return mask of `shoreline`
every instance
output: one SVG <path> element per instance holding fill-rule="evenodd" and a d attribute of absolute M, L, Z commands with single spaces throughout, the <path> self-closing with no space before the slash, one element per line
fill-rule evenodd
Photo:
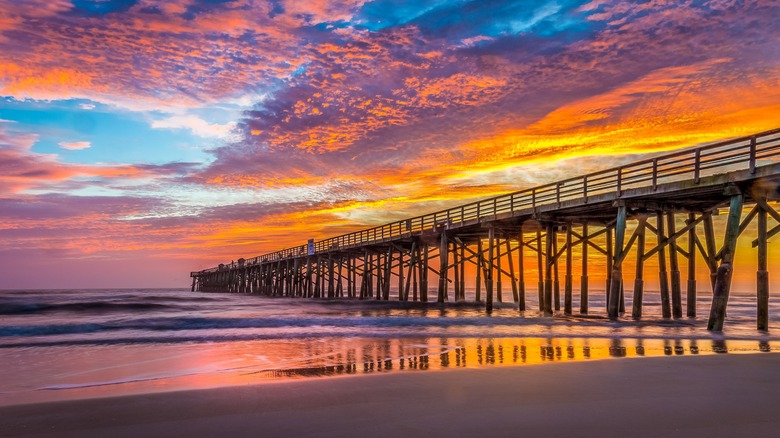
<path fill-rule="evenodd" d="M 780 422 L 775 409 L 780 400 L 780 380 L 775 375 L 780 366 L 780 353 L 631 358 L 524 366 L 453 369 L 440 372 L 349 375 L 331 378 L 273 381 L 241 386 L 19 405 L 0 407 L 0 435 L 11 436 L 71 434 L 81 436 L 144 436 L 182 435 L 207 436 L 230 434 L 236 436 L 353 436 L 357 435 L 388 436 L 430 434 L 464 436 L 487 433 L 491 436 L 515 436 L 521 432 L 577 436 L 658 435 L 704 433 L 714 436 L 777 431 Z"/>

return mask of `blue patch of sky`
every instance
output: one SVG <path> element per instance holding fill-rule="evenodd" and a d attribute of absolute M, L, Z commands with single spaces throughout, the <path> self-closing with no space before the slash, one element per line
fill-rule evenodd
<path fill-rule="evenodd" d="M 412 3 L 398 0 L 377 0 L 363 5 L 355 20 L 355 24 L 375 31 L 387 28 L 410 24 L 419 28 L 422 32 L 456 41 L 478 36 L 501 37 L 526 33 L 541 37 L 551 37 L 563 32 L 572 33 L 572 31 L 586 32 L 593 29 L 594 23 L 586 21 L 588 13 L 575 11 L 590 0 L 518 0 L 508 1 L 486 0 L 425 0 Z"/>
<path fill-rule="evenodd" d="M 201 138 L 184 129 L 152 129 L 150 119 L 170 118 L 170 114 L 141 113 L 118 110 L 113 107 L 85 100 L 69 100 L 49 102 L 33 101 L 20 101 L 5 99 L 0 102 L 0 118 L 16 122 L 13 129 L 39 134 L 39 139 L 32 149 L 35 153 L 57 154 L 62 162 L 89 164 L 99 163 L 148 164 L 163 164 L 176 161 L 207 162 L 213 158 L 203 149 L 217 146 L 221 140 Z M 91 148 L 79 150 L 65 150 L 58 143 L 90 141 Z"/>
<path fill-rule="evenodd" d="M 92 15 L 101 15 L 118 12 L 125 12 L 138 3 L 138 0 L 72 0 L 73 8 L 72 12 L 77 14 Z"/>

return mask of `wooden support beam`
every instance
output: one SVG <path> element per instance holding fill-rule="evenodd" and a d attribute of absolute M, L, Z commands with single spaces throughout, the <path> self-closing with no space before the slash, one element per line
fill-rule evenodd
<path fill-rule="evenodd" d="M 538 278 L 538 300 L 539 310 L 543 312 L 545 309 L 545 296 L 544 289 L 545 291 L 544 274 L 544 265 L 543 258 L 542 243 L 541 230 L 537 230 L 536 234 L 537 256 Z"/>
<path fill-rule="evenodd" d="M 389 299 L 391 285 L 391 281 L 393 273 L 394 247 L 390 246 L 384 256 L 384 265 L 382 268 L 383 279 L 382 280 L 382 299 L 388 301 Z"/>
<path fill-rule="evenodd" d="M 553 272 L 554 280 L 553 278 L 554 300 L 554 307 L 555 311 L 560 311 L 561 298 L 560 293 L 559 270 L 559 263 L 557 258 L 552 259 L 553 267 Z M 558 241 L 558 235 L 556 231 L 553 240 L 552 252 L 554 255 L 557 251 Z"/>
<path fill-rule="evenodd" d="M 495 238 L 495 230 L 491 227 L 488 231 L 488 261 L 489 267 L 486 271 L 486 310 L 489 314 L 493 309 L 493 274 Z"/>
<path fill-rule="evenodd" d="M 446 232 L 442 231 L 440 238 L 440 250 L 439 254 L 440 260 L 438 299 L 438 303 L 444 303 L 447 299 L 448 276 L 447 275 L 447 269 L 449 261 L 449 256 L 448 252 L 449 246 Z"/>
<path fill-rule="evenodd" d="M 688 232 L 688 260 L 687 264 L 688 268 L 688 273 L 686 305 L 686 315 L 689 317 L 696 317 L 696 301 L 697 297 L 696 288 L 696 245 L 697 241 L 696 228 L 694 225 Z M 695 223 L 695 214 L 689 211 L 687 223 L 691 224 Z"/>
<path fill-rule="evenodd" d="M 310 298 L 314 296 L 314 285 L 312 281 L 313 273 L 311 264 L 312 258 L 307 256 L 306 261 L 306 298 Z"/>
<path fill-rule="evenodd" d="M 554 242 L 556 235 L 555 225 L 552 223 L 547 223 L 546 242 L 545 246 L 546 250 L 545 254 L 546 258 L 545 267 L 544 294 L 544 314 L 547 316 L 552 316 L 553 312 L 553 274 L 554 264 L 553 260 L 554 250 Z"/>
<path fill-rule="evenodd" d="M 671 303 L 669 289 L 669 285 L 667 269 L 665 245 L 660 244 L 666 239 L 664 220 L 662 211 L 658 211 L 656 215 L 656 221 L 658 249 L 659 286 L 662 308 L 662 314 L 663 318 L 671 318 Z"/>
<path fill-rule="evenodd" d="M 416 263 L 413 265 L 414 269 L 412 273 L 413 279 L 413 301 L 416 302 L 420 301 L 419 296 L 419 290 L 422 283 L 422 278 L 421 273 L 423 270 L 420 265 L 423 263 L 420 245 L 415 242 L 416 246 L 416 251 L 414 255 L 415 261 Z"/>
<path fill-rule="evenodd" d="M 627 213 L 625 204 L 619 204 L 618 209 L 617 218 L 615 226 L 615 231 L 614 254 L 615 262 L 612 267 L 612 274 L 610 284 L 608 306 L 608 315 L 610 319 L 615 319 L 618 317 L 620 296 L 622 284 L 622 264 L 623 246 L 625 236 Z"/>
<path fill-rule="evenodd" d="M 573 285 L 572 266 L 573 262 L 572 249 L 572 224 L 569 222 L 566 226 L 566 270 L 564 286 L 564 314 L 571 315 L 572 313 L 572 291 Z"/>
<path fill-rule="evenodd" d="M 673 318 L 682 318 L 681 280 L 678 259 L 676 240 L 676 230 L 675 216 L 673 211 L 669 211 L 666 215 L 667 221 L 667 227 L 669 235 L 669 254 L 671 282 L 672 314 Z"/>
<path fill-rule="evenodd" d="M 518 272 L 519 276 L 518 281 L 518 310 L 522 311 L 526 311 L 525 283 L 524 254 L 524 241 L 522 227 L 519 233 L 518 244 Z"/>
<path fill-rule="evenodd" d="M 611 228 L 605 228 L 594 234 L 587 237 L 585 234 L 581 235 L 573 231 L 573 236 L 579 240 L 575 244 L 583 241 L 590 247 L 596 250 L 603 255 L 607 257 L 608 251 L 602 248 L 590 240 L 611 230 Z"/>
<path fill-rule="evenodd" d="M 457 244 L 454 240 L 451 245 L 451 249 L 453 262 L 454 286 L 454 299 L 456 302 L 460 302 L 460 272 L 461 264 L 460 252 Z"/>
<path fill-rule="evenodd" d="M 340 254 L 338 262 L 338 269 L 337 273 L 338 279 L 336 291 L 336 296 L 340 298 L 344 297 L 343 283 L 344 277 L 343 279 L 344 256 Z"/>
<path fill-rule="evenodd" d="M 679 230 L 674 232 L 675 233 L 669 232 L 670 236 L 666 237 L 657 243 L 656 247 L 651 250 L 646 252 L 644 258 L 646 261 L 658 253 L 662 249 L 669 245 L 674 243 L 677 239 L 686 233 L 691 229 L 697 226 L 700 222 L 705 221 L 707 217 L 711 218 L 711 214 L 706 213 L 691 223 L 686 223 L 686 226 Z M 648 224 L 645 226 L 653 232 L 658 233 L 658 229 Z M 679 252 L 679 247 L 676 248 Z"/>
<path fill-rule="evenodd" d="M 584 236 L 582 247 L 581 273 L 580 296 L 580 314 L 588 314 L 588 295 L 589 291 L 588 278 L 588 248 L 589 244 L 588 233 L 588 225 L 586 221 L 582 225 L 582 234 Z"/>
<path fill-rule="evenodd" d="M 780 225 L 776 225 L 776 226 L 769 230 L 766 237 L 770 238 L 774 237 L 777 233 L 780 233 Z M 754 248 L 758 246 L 758 239 L 754 239 L 752 243 L 752 247 Z"/>
<path fill-rule="evenodd" d="M 513 295 L 513 302 L 517 304 L 519 299 L 518 294 L 518 284 L 517 282 L 512 254 L 510 239 L 505 239 L 506 252 L 507 256 L 507 261 L 510 272 L 510 279 Z"/>
<path fill-rule="evenodd" d="M 408 269 L 408 274 L 406 278 L 405 284 L 401 286 L 403 291 L 401 295 L 401 301 L 408 301 L 409 294 L 411 285 L 411 280 L 415 277 L 413 269 L 417 264 L 416 255 L 417 248 L 416 247 L 416 242 L 413 241 L 410 250 L 410 259 Z M 400 269 L 404 269 L 402 265 Z"/>
<path fill-rule="evenodd" d="M 422 302 L 428 302 L 428 290 L 429 256 L 429 245 L 425 244 L 423 248 L 423 263 L 420 270 L 420 298 Z"/>
<path fill-rule="evenodd" d="M 501 243 L 501 238 L 497 237 L 495 243 L 496 253 L 495 261 L 496 267 L 496 300 L 499 304 L 503 302 L 502 264 Z M 490 268 L 493 269 L 493 266 Z"/>
<path fill-rule="evenodd" d="M 717 274 L 717 261 L 715 258 L 716 251 L 714 229 L 712 215 L 705 214 L 705 217 L 703 222 L 705 238 L 707 263 L 711 271 L 710 279 L 711 277 L 711 284 L 713 293 L 714 293 Z"/>
<path fill-rule="evenodd" d="M 405 297 L 406 283 L 404 280 L 404 251 L 402 247 L 398 253 L 398 295 L 399 301 L 406 301 Z"/>
<path fill-rule="evenodd" d="M 466 264 L 465 255 L 465 246 L 461 242 L 460 249 L 460 261 L 461 265 L 460 272 L 460 286 L 459 291 L 460 297 L 460 301 L 466 301 L 465 294 L 465 262 Z"/>
<path fill-rule="evenodd" d="M 729 212 L 724 239 L 721 262 L 716 275 L 716 281 L 714 289 L 712 305 L 707 329 L 710 331 L 722 331 L 726 313 L 726 309 L 730 290 L 734 259 L 741 215 L 743 204 L 743 196 L 740 192 L 731 196 Z"/>
<path fill-rule="evenodd" d="M 327 271 L 328 279 L 328 287 L 327 298 L 334 298 L 335 294 L 335 283 L 334 266 L 334 262 L 333 258 L 330 254 L 328 257 L 328 262 L 327 266 L 328 272 Z"/>
<path fill-rule="evenodd" d="M 641 318 L 642 314 L 643 300 L 643 267 L 644 263 L 643 258 L 645 247 L 645 230 L 646 218 L 642 217 L 639 221 L 635 234 L 637 235 L 637 254 L 636 271 L 634 286 L 632 309 L 632 318 L 637 319 Z"/>
<path fill-rule="evenodd" d="M 757 329 L 763 331 L 768 331 L 769 287 L 768 261 L 767 244 L 767 212 L 764 208 L 760 208 L 758 215 L 758 256 L 757 279 Z"/>
<path fill-rule="evenodd" d="M 605 310 L 608 311 L 609 303 L 609 297 L 611 289 L 612 279 L 613 264 L 614 260 L 613 255 L 613 237 L 614 227 L 605 235 L 605 245 L 607 249 L 606 264 L 606 269 L 605 302 Z"/>
<path fill-rule="evenodd" d="M 768 204 L 765 199 L 761 198 L 763 202 L 757 203 L 757 207 L 760 207 L 777 221 L 780 222 L 780 215 L 773 207 Z M 777 225 L 767 232 L 767 239 L 771 238 L 780 232 L 780 225 Z M 758 245 L 759 239 L 752 240 L 752 247 L 757 247 Z"/>
<path fill-rule="evenodd" d="M 482 240 L 478 238 L 477 243 L 477 254 L 476 273 L 475 296 L 475 302 L 481 302 L 482 271 L 483 261 L 483 249 Z"/>

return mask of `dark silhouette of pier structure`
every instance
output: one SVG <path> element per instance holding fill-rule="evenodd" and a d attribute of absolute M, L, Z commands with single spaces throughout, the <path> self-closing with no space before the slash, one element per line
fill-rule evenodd
<path fill-rule="evenodd" d="M 696 296 L 701 291 L 713 296 L 707 329 L 722 331 L 732 280 L 738 238 L 750 238 L 757 249 L 757 329 L 768 330 L 768 286 L 767 239 L 780 232 L 780 214 L 769 203 L 780 196 L 780 128 L 757 134 L 654 156 L 637 162 L 374 227 L 191 273 L 193 291 L 250 293 L 272 296 L 443 302 L 466 300 L 466 268 L 475 275 L 475 299 L 491 312 L 495 302 L 503 302 L 506 287 L 519 310 L 526 310 L 527 266 L 535 265 L 539 311 L 548 316 L 561 309 L 571 315 L 575 286 L 580 294 L 578 312 L 588 314 L 589 260 L 603 256 L 606 266 L 606 304 L 608 317 L 615 319 L 625 312 L 634 318 L 642 318 L 645 262 L 656 257 L 663 318 L 696 317 Z M 696 282 L 697 258 L 711 271 L 711 284 L 700 285 Z M 726 214 L 725 232 L 716 234 L 712 216 Z M 636 260 L 634 273 L 623 272 L 623 263 L 631 253 Z M 625 288 L 633 288 L 631 307 L 626 309 Z M 575 285 L 575 251 L 580 269 L 579 284 Z M 757 232 L 749 237 L 744 233 L 754 221 Z M 559 264 L 565 265 L 561 295 Z M 681 268 L 686 267 L 686 283 L 682 279 Z M 768 217 L 778 224 L 768 228 Z"/>

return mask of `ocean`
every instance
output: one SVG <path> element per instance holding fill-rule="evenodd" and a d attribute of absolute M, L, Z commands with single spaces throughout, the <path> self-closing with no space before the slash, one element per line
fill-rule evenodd
<path fill-rule="evenodd" d="M 451 368 L 538 365 L 555 362 L 704 354 L 780 352 L 780 297 L 771 297 L 769 333 L 755 330 L 755 295 L 732 294 L 724 333 L 715 334 L 705 331 L 710 297 L 699 297 L 697 318 L 662 319 L 657 292 L 645 292 L 645 317 L 638 322 L 626 317 L 614 322 L 606 318 L 603 291 L 590 291 L 590 315 L 542 317 L 537 310 L 518 311 L 512 302 L 498 303 L 491 315 L 474 303 L 427 304 L 375 301 L 276 298 L 253 295 L 191 292 L 187 289 L 108 289 L 100 290 L 0 290 L 0 405 L 251 384 L 270 380 L 343 376 L 370 373 L 442 371 Z M 536 309 L 533 291 L 528 291 L 528 309 Z M 575 293 L 574 308 L 580 308 Z M 626 303 L 630 311 L 630 293 Z"/>

